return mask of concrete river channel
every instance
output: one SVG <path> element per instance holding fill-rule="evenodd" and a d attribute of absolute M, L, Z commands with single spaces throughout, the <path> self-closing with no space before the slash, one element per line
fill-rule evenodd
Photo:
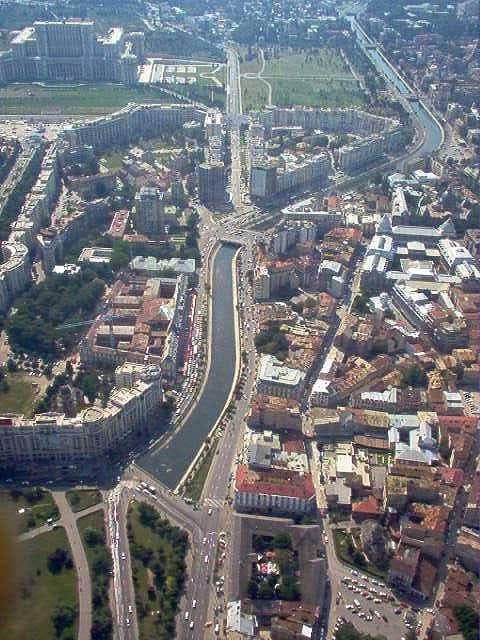
<path fill-rule="evenodd" d="M 235 315 L 233 293 L 233 268 L 235 255 L 239 248 L 223 243 L 215 254 L 212 275 L 210 366 L 205 383 L 190 414 L 179 430 L 164 444 L 160 442 L 146 453 L 137 459 L 136 463 L 172 490 L 176 487 L 188 469 L 195 455 L 215 424 L 229 396 L 235 373 L 235 351 L 236 347 L 235 330 Z"/>

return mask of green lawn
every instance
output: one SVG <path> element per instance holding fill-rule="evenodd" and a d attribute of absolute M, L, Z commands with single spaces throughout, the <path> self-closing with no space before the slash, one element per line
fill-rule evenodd
<path fill-rule="evenodd" d="M 202 462 L 201 462 L 200 466 L 186 486 L 185 493 L 184 492 L 185 497 L 190 498 L 195 502 L 199 501 L 209 470 L 215 454 L 216 447 L 216 441 L 214 441 Z"/>
<path fill-rule="evenodd" d="M 242 78 L 241 80 L 242 94 L 242 106 L 245 113 L 251 110 L 260 109 L 264 107 L 268 100 L 268 90 L 265 84 L 261 80 Z"/>
<path fill-rule="evenodd" d="M 72 85 L 64 84 L 50 84 L 46 86 L 33 84 L 11 85 L 0 88 L 0 114 L 60 114 L 71 115 L 80 114 L 91 115 L 107 113 L 118 109 L 133 101 L 150 103 L 161 102 L 172 102 L 171 97 L 154 88 L 141 86 L 129 87 L 123 85 L 103 83 L 99 84 Z"/>
<path fill-rule="evenodd" d="M 50 492 L 40 489 L 31 487 L 23 489 L 13 489 L 9 491 L 5 490 L 0 492 L 0 501 L 12 512 L 12 516 L 16 524 L 17 533 L 20 534 L 45 524 L 50 517 L 54 521 L 58 520 L 59 516 L 58 510 Z M 20 514 L 18 510 L 25 510 Z"/>
<path fill-rule="evenodd" d="M 75 568 L 63 568 L 59 573 L 53 574 L 47 569 L 47 557 L 58 548 L 69 550 L 68 542 L 63 528 L 59 528 L 19 544 L 17 548 L 18 586 L 16 592 L 17 598 L 14 606 L 10 609 L 1 634 L 2 639 L 9 640 L 72 640 L 77 636 L 73 625 L 68 626 L 61 635 L 56 635 L 51 616 L 56 607 L 64 605 L 77 607 Z M 9 579 L 4 574 L 2 580 Z"/>
<path fill-rule="evenodd" d="M 248 48 L 242 47 L 239 52 L 240 64 L 240 73 L 255 73 L 259 71 L 261 67 L 260 58 L 256 51 L 253 51 L 253 57 L 248 57 Z"/>
<path fill-rule="evenodd" d="M 306 52 L 297 52 L 290 50 L 281 50 L 279 57 L 267 59 L 261 76 L 272 85 L 272 103 L 279 106 L 302 105 L 324 107 L 339 107 L 364 104 L 365 97 L 357 82 L 337 50 L 327 47 Z M 260 80 L 242 78 L 243 107 L 245 111 L 265 106 L 269 92 Z M 260 66 L 256 57 L 242 65 L 242 73 L 259 71 Z"/>
<path fill-rule="evenodd" d="M 6 377 L 9 387 L 8 391 L 4 392 L 0 392 L 0 413 L 19 413 L 28 416 L 32 414 L 34 406 L 38 398 L 37 390 L 39 383 L 39 378 L 35 376 L 30 377 L 25 372 L 20 372 L 8 373 Z"/>
<path fill-rule="evenodd" d="M 72 490 L 67 492 L 66 495 L 68 501 L 71 507 L 73 512 L 77 512 L 99 503 L 102 499 L 100 491 L 96 489 L 89 490 Z"/>
<path fill-rule="evenodd" d="M 111 564 L 111 555 L 106 543 L 106 533 L 103 509 L 78 519 L 77 524 L 84 546 L 88 561 L 92 586 L 92 622 L 98 628 L 101 624 L 104 629 L 103 640 L 112 637 L 112 617 L 110 608 L 108 588 L 110 580 L 109 571 Z"/>
<path fill-rule="evenodd" d="M 162 520 L 153 508 L 142 503 L 131 506 L 128 515 L 128 527 L 133 578 L 135 590 L 139 632 L 141 640 L 170 640 L 174 637 L 175 623 L 175 615 L 181 595 L 185 573 L 184 559 L 186 552 L 187 541 L 186 536 L 179 528 L 170 525 L 168 521 Z M 141 515 L 143 510 L 148 514 L 153 526 L 148 525 Z"/>
<path fill-rule="evenodd" d="M 340 81 L 328 79 L 276 79 L 268 79 L 272 87 L 272 103 L 278 106 L 300 105 L 324 107 L 344 107 L 354 105 L 362 105 L 365 100 L 362 92 L 358 87 L 355 81 Z"/>
<path fill-rule="evenodd" d="M 327 76 L 340 76 L 351 77 L 351 73 L 345 64 L 340 54 L 335 50 L 330 48 L 317 49 L 319 50 L 296 53 L 284 50 L 281 51 L 279 57 L 266 59 L 265 68 L 262 75 L 269 76 L 274 75 L 282 77 Z"/>

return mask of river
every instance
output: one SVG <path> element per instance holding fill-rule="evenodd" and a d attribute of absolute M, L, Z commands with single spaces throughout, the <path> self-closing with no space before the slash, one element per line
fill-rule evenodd
<path fill-rule="evenodd" d="M 136 460 L 137 464 L 142 467 L 171 489 L 175 488 L 187 470 L 194 457 L 215 423 L 230 393 L 235 371 L 235 326 L 234 321 L 232 267 L 237 248 L 229 245 L 222 245 L 214 257 L 212 284 L 211 325 L 211 360 L 208 376 L 199 399 L 183 426 L 170 440 L 165 446 L 158 445 Z"/>
<path fill-rule="evenodd" d="M 378 48 L 372 48 L 373 42 L 364 32 L 356 20 L 353 16 L 347 16 L 352 28 L 352 32 L 356 33 L 359 44 L 375 66 L 377 70 L 385 79 L 388 84 L 401 96 L 406 99 L 416 95 L 409 87 L 404 80 L 385 60 Z M 439 148 L 443 141 L 443 134 L 441 126 L 437 121 L 429 112 L 421 101 L 407 103 L 409 109 L 411 113 L 425 133 L 423 143 L 417 152 L 419 156 L 430 154 Z"/>

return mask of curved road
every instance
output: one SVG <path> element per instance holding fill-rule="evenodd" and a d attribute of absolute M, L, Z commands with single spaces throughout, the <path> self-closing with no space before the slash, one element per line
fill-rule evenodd
<path fill-rule="evenodd" d="M 213 268 L 211 312 L 210 359 L 207 379 L 191 412 L 182 426 L 171 438 L 155 447 L 136 460 L 136 464 L 146 470 L 169 488 L 174 489 L 178 484 L 190 465 L 194 456 L 215 424 L 230 394 L 235 372 L 235 324 L 233 302 L 233 276 L 234 260 L 238 248 L 230 245 L 222 245 L 215 255 Z"/>

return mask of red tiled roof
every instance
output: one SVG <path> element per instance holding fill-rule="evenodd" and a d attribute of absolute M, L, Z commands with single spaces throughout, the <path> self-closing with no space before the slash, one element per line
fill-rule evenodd
<path fill-rule="evenodd" d="M 439 467 L 438 470 L 442 478 L 443 483 L 446 484 L 451 485 L 458 488 L 463 484 L 464 478 L 464 473 L 462 469 L 457 468 L 443 467 Z"/>
<path fill-rule="evenodd" d="M 352 503 L 352 513 L 373 514 L 377 515 L 383 512 L 379 509 L 377 500 L 374 496 L 370 495 L 364 500 L 357 502 Z"/>
<path fill-rule="evenodd" d="M 244 493 L 250 493 L 294 497 L 307 500 L 312 498 L 315 493 L 311 475 L 312 474 L 306 473 L 302 475 L 294 471 L 273 469 L 266 471 L 259 471 L 250 469 L 245 465 L 238 465 L 236 475 L 236 491 Z"/>
<path fill-rule="evenodd" d="M 305 452 L 305 446 L 303 440 L 286 440 L 282 445 L 283 450 L 288 453 L 297 452 L 301 453 Z"/>

